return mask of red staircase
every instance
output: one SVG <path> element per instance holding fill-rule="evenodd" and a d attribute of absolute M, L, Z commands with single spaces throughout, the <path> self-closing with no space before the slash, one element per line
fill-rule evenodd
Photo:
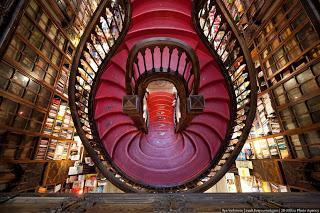
<path fill-rule="evenodd" d="M 94 116 L 100 137 L 108 153 L 116 165 L 128 176 L 136 182 L 141 182 L 147 185 L 156 185 L 163 186 L 178 185 L 191 180 L 206 170 L 212 160 L 216 155 L 225 137 L 229 118 L 230 100 L 225 80 L 216 61 L 202 43 L 192 24 L 192 2 L 183 0 L 141 1 L 132 1 L 132 16 L 131 25 L 123 43 L 107 65 L 101 76 L 95 97 Z M 148 107 L 150 114 L 150 122 L 147 135 L 135 128 L 133 121 L 129 117 L 122 113 L 121 97 L 125 95 L 125 76 L 127 59 L 130 50 L 137 41 L 154 37 L 169 37 L 178 39 L 186 43 L 194 49 L 199 59 L 200 65 L 200 92 L 205 98 L 205 112 L 193 119 L 188 128 L 178 133 L 174 132 L 172 98 L 167 94 L 150 94 L 148 101 Z M 171 64 L 176 64 L 177 57 L 173 57 Z M 158 112 L 165 112 L 165 115 L 157 116 Z M 164 107 L 166 111 L 161 111 L 159 107 Z M 147 63 L 152 62 L 147 59 Z"/>
<path fill-rule="evenodd" d="M 255 114 L 256 96 L 256 87 L 249 52 L 221 0 L 163 0 L 159 1 L 149 0 L 117 0 L 118 4 L 108 0 L 101 2 L 81 40 L 74 58 L 69 89 L 70 108 L 77 131 L 87 151 L 104 176 L 121 189 L 128 192 L 189 192 L 204 191 L 217 182 L 228 171 L 241 149 L 248 135 Z M 184 49 L 195 54 L 199 63 L 198 76 L 194 72 L 191 81 L 183 79 L 185 90 L 184 99 L 189 98 L 197 87 L 196 94 L 203 95 L 205 106 L 202 113 L 193 115 L 192 119 L 187 119 L 187 126 L 177 130 L 173 103 L 176 96 L 167 92 L 150 92 L 147 99 L 148 120 L 146 124 L 147 131 L 143 131 L 133 118 L 123 112 L 123 97 L 137 94 L 137 88 L 128 89 L 128 81 L 138 86 L 140 72 L 138 66 L 144 67 L 146 72 L 158 64 L 166 64 L 167 73 L 176 69 L 176 76 L 183 76 L 177 68 L 185 66 L 180 61 L 179 51 L 170 55 L 170 50 L 163 50 L 164 58 L 162 62 L 162 51 L 152 54 L 141 54 L 147 47 L 139 47 L 143 50 L 131 64 L 133 75 L 128 78 L 128 62 L 134 49 L 143 41 L 148 41 L 153 38 L 159 38 L 159 42 L 170 39 L 188 47 Z M 193 68 L 187 64 L 190 79 Z M 193 88 L 190 82 L 197 80 L 198 84 Z M 161 72 L 153 68 L 151 73 Z M 189 99 L 183 103 L 192 105 Z M 189 113 L 189 105 L 183 109 Z M 212 29 L 216 35 L 210 34 Z"/>

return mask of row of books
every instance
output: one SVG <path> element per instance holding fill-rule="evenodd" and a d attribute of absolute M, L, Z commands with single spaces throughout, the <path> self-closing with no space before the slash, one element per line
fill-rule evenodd
<path fill-rule="evenodd" d="M 67 102 L 63 101 L 58 97 L 54 97 L 52 103 L 43 131 L 44 134 L 51 135 L 55 137 L 63 138 L 68 139 L 72 139 L 74 131 L 74 126 L 71 117 L 71 113 L 69 108 L 67 104 Z"/>
<path fill-rule="evenodd" d="M 52 135 L 53 128 L 55 120 L 57 116 L 59 108 L 61 101 L 61 99 L 56 97 L 52 99 L 52 103 L 50 107 L 50 109 L 46 122 L 44 126 L 43 133 L 45 134 Z"/>
<path fill-rule="evenodd" d="M 38 160 L 67 160 L 69 157 L 70 147 L 71 147 L 70 143 L 67 143 L 59 140 L 46 138 L 41 138 L 39 142 L 38 149 L 35 159 Z"/>
<path fill-rule="evenodd" d="M 71 176 L 68 178 L 66 183 L 70 185 L 69 190 L 70 192 L 75 193 L 81 194 L 84 193 L 91 193 L 100 192 L 100 193 L 104 192 L 103 184 L 102 187 L 98 185 L 97 174 L 85 174 L 83 175 L 75 175 Z"/>
<path fill-rule="evenodd" d="M 67 97 L 67 93 L 68 77 L 68 71 L 64 69 L 62 69 L 61 72 L 59 80 L 56 87 L 56 90 Z"/>
<path fill-rule="evenodd" d="M 37 160 L 44 160 L 46 157 L 46 155 L 48 147 L 50 140 L 49 138 L 41 138 L 39 142 L 37 153 L 36 157 L 34 158 Z"/>
<path fill-rule="evenodd" d="M 256 122 L 254 122 L 252 130 L 250 134 L 251 136 L 255 137 L 263 135 L 267 135 L 273 133 L 279 133 L 280 131 L 280 127 L 279 122 L 275 116 L 273 106 L 272 108 L 271 100 L 269 96 L 269 94 L 265 94 L 265 95 L 257 100 L 257 111 Z"/>

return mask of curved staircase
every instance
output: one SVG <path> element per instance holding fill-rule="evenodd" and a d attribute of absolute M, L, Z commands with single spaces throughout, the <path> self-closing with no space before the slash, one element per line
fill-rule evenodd
<path fill-rule="evenodd" d="M 163 192 L 204 191 L 214 184 L 225 174 L 239 152 L 249 132 L 255 111 L 255 85 L 250 58 L 241 38 L 221 1 L 206 1 L 164 0 L 160 1 L 142 0 L 130 0 L 116 4 L 111 1 L 104 1 L 94 15 L 91 26 L 84 35 L 77 50 L 70 80 L 69 95 L 73 118 L 79 134 L 87 150 L 103 174 L 113 183 L 124 191 L 139 192 Z M 146 74 L 150 77 L 166 72 L 160 80 L 171 80 L 164 75 L 172 73 L 173 79 L 181 76 L 184 86 L 183 92 L 182 104 L 186 114 L 190 113 L 188 96 L 198 93 L 203 96 L 205 106 L 201 113 L 194 115 L 178 130 L 175 118 L 175 94 L 160 91 L 147 93 L 140 91 L 139 84 Z M 147 49 L 145 46 L 131 65 L 130 56 L 133 49 L 138 48 L 136 44 L 153 38 L 171 38 L 192 49 L 199 62 L 198 79 L 190 74 L 194 69 L 188 62 L 187 56 L 169 46 Z M 135 121 L 123 111 L 123 96 L 137 94 L 137 103 L 146 96 L 147 119 L 142 119 L 143 129 Z M 133 67 L 133 77 L 128 81 L 135 86 L 128 90 L 127 74 L 129 65 Z M 216 34 L 213 38 L 209 32 L 218 16 L 220 21 L 216 28 Z M 218 32 L 224 32 L 220 37 L 220 44 L 216 44 Z M 197 80 L 199 85 L 196 92 L 192 86 Z M 107 36 L 104 41 L 100 36 Z M 144 67 L 144 73 L 139 69 Z M 210 21 L 212 14 L 214 19 Z M 109 17 L 110 11 L 113 16 Z"/>

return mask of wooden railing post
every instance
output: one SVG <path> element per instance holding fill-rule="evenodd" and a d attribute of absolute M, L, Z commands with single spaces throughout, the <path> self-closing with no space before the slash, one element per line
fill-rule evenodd
<path fill-rule="evenodd" d="M 131 117 L 134 122 L 136 125 L 136 127 L 146 133 L 148 132 L 147 125 L 146 121 L 145 120 L 142 115 L 143 113 L 142 102 L 141 104 L 142 100 L 138 95 L 127 95 L 123 97 L 122 102 L 122 108 L 124 113 Z"/>

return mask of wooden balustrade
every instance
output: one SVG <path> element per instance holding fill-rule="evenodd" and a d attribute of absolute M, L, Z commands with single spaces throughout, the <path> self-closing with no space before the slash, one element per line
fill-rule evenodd
<path fill-rule="evenodd" d="M 204 108 L 204 100 L 202 96 L 198 94 L 199 85 L 200 81 L 199 64 L 198 58 L 192 48 L 188 45 L 180 40 L 166 37 L 156 37 L 139 41 L 131 50 L 127 62 L 126 79 L 126 91 L 127 95 L 123 97 L 123 111 L 131 117 L 135 123 L 137 127 L 147 133 L 147 125 L 143 117 L 143 103 L 142 101 L 149 83 L 155 80 L 164 80 L 173 83 L 177 90 L 180 102 L 181 119 L 176 124 L 176 131 L 180 131 L 187 126 L 194 116 L 201 112 Z M 137 106 L 133 109 L 132 109 L 133 105 Z M 191 107 L 197 105 L 197 107 Z"/>

